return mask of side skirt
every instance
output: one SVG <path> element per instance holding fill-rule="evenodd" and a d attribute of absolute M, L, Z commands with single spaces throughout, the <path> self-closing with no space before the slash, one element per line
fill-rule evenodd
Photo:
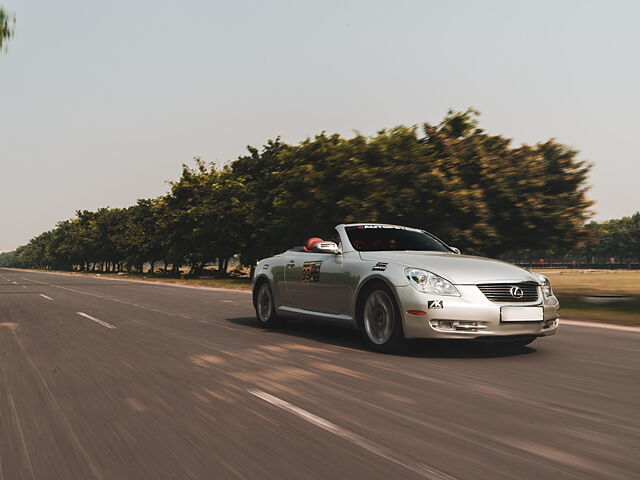
<path fill-rule="evenodd" d="M 341 314 L 332 314 L 320 312 L 306 310 L 287 306 L 279 306 L 277 308 L 279 312 L 295 315 L 305 315 L 315 317 L 339 320 L 346 322 L 353 323 L 353 317 L 349 315 Z"/>

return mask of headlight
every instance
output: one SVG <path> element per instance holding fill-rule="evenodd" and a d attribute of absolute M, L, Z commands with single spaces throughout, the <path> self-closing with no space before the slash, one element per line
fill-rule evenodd
<path fill-rule="evenodd" d="M 553 293 L 550 282 L 545 276 L 535 272 L 531 272 L 538 281 L 539 285 L 540 285 L 542 290 L 545 297 L 549 297 L 553 296 Z"/>
<path fill-rule="evenodd" d="M 460 296 L 460 293 L 452 283 L 445 279 L 437 275 L 425 270 L 414 268 L 405 268 L 405 275 L 412 287 L 421 292 L 435 295 L 456 296 Z"/>

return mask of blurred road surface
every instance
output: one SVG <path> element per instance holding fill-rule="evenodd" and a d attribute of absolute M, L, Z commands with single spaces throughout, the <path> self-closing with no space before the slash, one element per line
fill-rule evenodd
<path fill-rule="evenodd" d="M 250 296 L 247 292 L 187 288 L 85 277 L 0 270 L 0 480 L 43 479 L 325 479 L 492 479 L 640 479 L 640 333 L 565 325 L 557 335 L 511 353 L 480 346 L 416 342 L 407 355 L 386 355 L 366 352 L 353 329 L 298 319 L 281 331 L 266 331 L 256 326 Z"/>

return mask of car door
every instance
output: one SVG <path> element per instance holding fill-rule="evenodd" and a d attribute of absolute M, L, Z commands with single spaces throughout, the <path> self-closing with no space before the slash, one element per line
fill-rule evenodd
<path fill-rule="evenodd" d="M 302 308 L 303 303 L 299 294 L 300 286 L 297 284 L 301 278 L 303 265 L 309 254 L 307 253 L 288 251 L 285 258 L 284 271 L 285 288 L 286 294 L 282 297 L 286 300 L 283 303 L 287 306 L 298 308 Z"/>
<path fill-rule="evenodd" d="M 285 266 L 285 276 L 290 306 L 301 309 L 319 313 L 340 314 L 344 312 L 345 304 L 345 282 L 343 276 L 343 255 L 303 252 L 296 252 L 287 258 Z"/>

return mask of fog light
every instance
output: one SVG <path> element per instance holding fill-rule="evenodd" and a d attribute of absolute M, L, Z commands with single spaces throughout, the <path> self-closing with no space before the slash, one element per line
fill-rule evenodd
<path fill-rule="evenodd" d="M 430 323 L 433 328 L 437 330 L 446 331 L 462 331 L 475 332 L 479 330 L 488 328 L 486 322 L 471 321 L 453 320 L 431 320 Z"/>
<path fill-rule="evenodd" d="M 444 330 L 453 330 L 455 329 L 454 324 L 454 322 L 449 320 L 433 320 L 429 323 L 431 323 L 432 327 L 437 329 Z"/>

